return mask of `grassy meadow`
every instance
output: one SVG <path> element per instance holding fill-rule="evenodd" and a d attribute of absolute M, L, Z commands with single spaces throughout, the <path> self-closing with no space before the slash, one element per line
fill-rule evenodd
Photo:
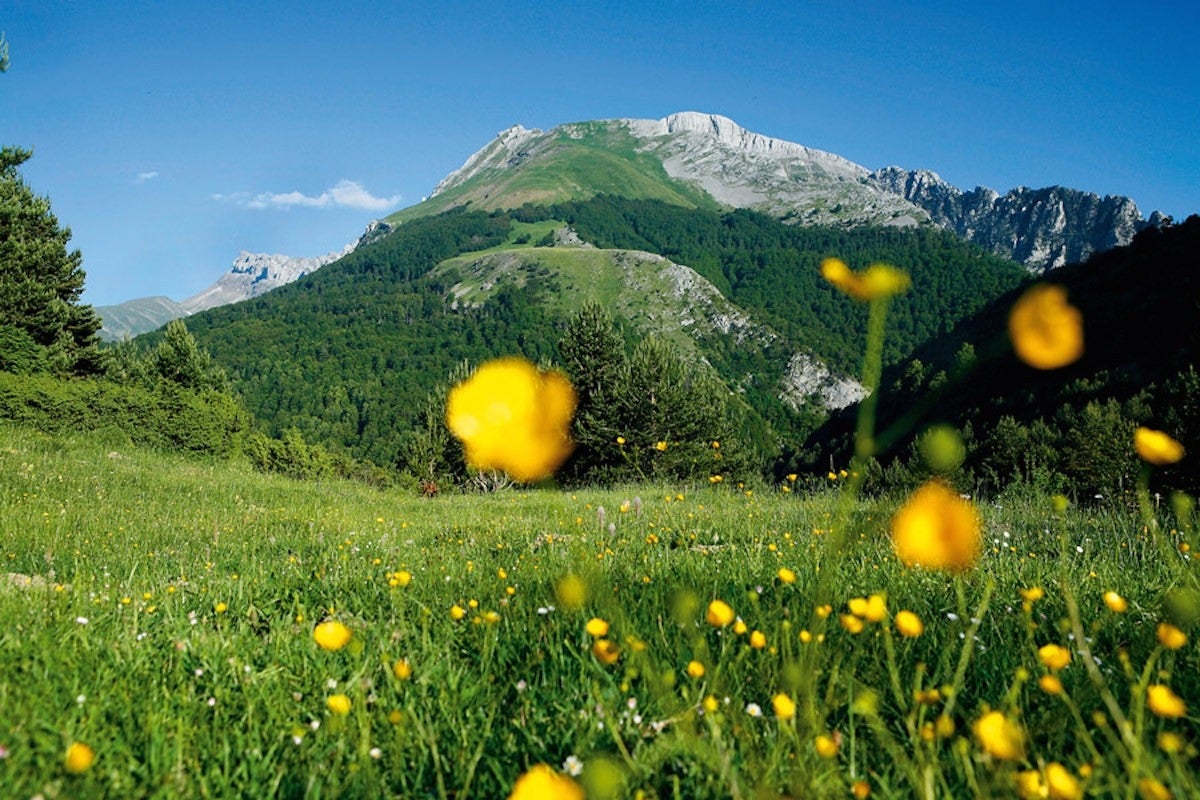
<path fill-rule="evenodd" d="M 295 482 L 224 462 L 191 459 L 88 438 L 53 437 L 6 425 L 0 431 L 0 739 L 0 797 L 506 797 L 529 767 L 547 763 L 565 788 L 518 795 L 664 798 L 857 797 L 1195 797 L 1200 686 L 1195 639 L 1163 636 L 1164 599 L 1192 570 L 1186 538 L 1164 504 L 1157 525 L 1124 507 L 1054 507 L 1049 497 L 980 502 L 986 548 L 975 567 L 958 575 L 903 567 L 893 552 L 888 529 L 899 502 L 852 497 L 839 477 L 814 490 L 726 483 L 571 492 L 549 489 L 423 498 L 341 482 Z M 352 636 L 339 650 L 322 647 L 313 627 L 326 620 L 341 622 Z"/>

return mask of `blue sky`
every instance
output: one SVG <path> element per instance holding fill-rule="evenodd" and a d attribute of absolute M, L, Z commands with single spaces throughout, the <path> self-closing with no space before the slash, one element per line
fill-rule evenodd
<path fill-rule="evenodd" d="M 1064 185 L 1095 193 L 1130 195 L 1146 215 L 1155 208 L 1181 219 L 1200 210 L 1200 16 L 1188 3 L 1037 3 L 657 2 L 618 3 L 394 2 L 71 2 L 8 0 L 0 14 L 12 64 L 0 80 L 0 143 L 34 149 L 22 173 L 36 192 L 46 196 L 84 254 L 88 302 L 102 305 L 159 293 L 179 300 L 215 282 L 242 249 L 310 257 L 353 241 L 371 220 L 421 200 L 437 182 L 503 129 L 515 124 L 545 129 L 564 122 L 621 117 L 659 118 L 684 109 L 724 114 L 753 131 L 834 152 L 872 169 L 890 165 L 931 169 L 961 188 Z"/>

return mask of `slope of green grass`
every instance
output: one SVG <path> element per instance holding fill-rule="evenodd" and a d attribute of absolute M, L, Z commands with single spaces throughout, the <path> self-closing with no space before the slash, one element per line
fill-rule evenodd
<path fill-rule="evenodd" d="M 847 796 L 857 780 L 882 797 L 1013 795 L 1017 772 L 1057 761 L 1094 797 L 1133 796 L 1138 780 L 1159 780 L 1179 797 L 1195 796 L 1195 717 L 1159 718 L 1142 705 L 1147 683 L 1168 684 L 1192 710 L 1200 703 L 1195 642 L 1171 651 L 1154 640 L 1162 594 L 1177 574 L 1133 518 L 1088 509 L 1056 515 L 1043 502 L 984 507 L 986 549 L 977 568 L 956 579 L 899 566 L 886 540 L 891 503 L 858 503 L 850 515 L 837 487 L 784 493 L 777 487 L 637 487 L 572 495 L 551 490 L 420 499 L 338 482 L 305 484 L 253 473 L 245 467 L 0 427 L 0 556 L 5 560 L 0 633 L 0 797 L 504 797 L 527 766 L 581 761 L 591 797 Z M 971 726 L 990 706 L 1018 721 L 1026 740 L 1015 762 L 986 755 Z M 1069 649 L 1062 697 L 1042 693 L 1037 647 L 1051 642 Z M 837 622 L 854 598 L 886 592 L 886 616 L 854 634 Z M 1110 703 L 1084 665 L 1083 641 L 1069 634 L 1067 589 L 1075 600 Z M 325 618 L 349 626 L 349 645 L 327 652 L 314 641 L 313 626 Z M 888 621 L 901 608 L 917 613 L 927 628 L 919 638 L 901 638 Z M 714 627 L 703 620 L 713 599 L 726 600 L 746 626 Z M 96 761 L 78 775 L 67 771 L 64 756 L 73 741 L 92 747 Z M 1119 590 L 1130 606 L 1113 613 L 1100 600 L 1105 590 Z M 560 580 L 576 575 L 585 597 L 577 607 Z M 1113 707 L 1131 720 L 1127 735 L 1111 735 Z M 1046 595 L 1023 608 L 1020 590 L 1036 586 Z M 791 696 L 800 707 L 790 720 L 777 695 Z M 584 631 L 591 617 L 608 623 L 606 635 Z M 1164 733 L 1182 737 L 1179 752 L 1160 745 Z M 593 636 L 602 635 L 616 650 L 594 649 Z"/>

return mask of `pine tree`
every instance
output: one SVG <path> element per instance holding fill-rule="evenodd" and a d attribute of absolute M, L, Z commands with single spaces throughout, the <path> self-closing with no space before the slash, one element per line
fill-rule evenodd
<path fill-rule="evenodd" d="M 96 374 L 103 366 L 96 335 L 101 323 L 91 306 L 80 304 L 85 278 L 80 250 L 68 251 L 69 229 L 60 227 L 47 199 L 35 195 L 21 178 L 17 168 L 32 156 L 29 150 L 6 147 L 0 150 L 0 331 L 7 330 L 6 339 L 23 341 L 34 350 L 23 359 L 26 363 L 43 362 L 52 372 L 80 375 Z"/>
<path fill-rule="evenodd" d="M 624 345 L 607 310 L 596 302 L 588 302 L 572 320 L 558 345 L 563 366 L 577 393 L 577 406 L 572 432 L 577 447 L 563 471 L 569 476 L 576 478 L 599 478 L 595 471 L 604 472 L 625 463 L 616 438 L 622 434 L 618 417 L 618 403 L 626 378 L 627 366 Z"/>

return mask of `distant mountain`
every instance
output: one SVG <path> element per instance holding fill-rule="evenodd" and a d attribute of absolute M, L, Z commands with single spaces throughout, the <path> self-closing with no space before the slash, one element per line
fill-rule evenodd
<path fill-rule="evenodd" d="M 103 323 L 100 333 L 102 340 L 117 341 L 157 329 L 174 319 L 188 316 L 207 309 L 252 298 L 292 282 L 349 253 L 355 247 L 351 243 L 342 250 L 311 258 L 300 258 L 277 254 L 241 252 L 228 271 L 210 287 L 180 302 L 162 296 L 136 299 L 110 306 L 99 306 L 95 309 Z"/>
<path fill-rule="evenodd" d="M 565 124 L 544 132 L 517 125 L 502 132 L 438 184 L 428 200 L 393 214 L 376 227 L 380 234 L 405 221 L 462 206 L 485 210 L 512 209 L 527 203 L 543 205 L 609 194 L 635 199 L 655 199 L 687 207 L 750 208 L 794 224 L 852 226 L 879 225 L 898 227 L 937 225 L 1037 273 L 1128 242 L 1137 231 L 1160 220 L 1156 214 L 1146 221 L 1133 201 L 1125 197 L 1104 197 L 1066 188 L 1015 189 L 1003 195 L 982 187 L 966 193 L 944 182 L 934 172 L 889 167 L 874 172 L 837 155 L 749 131 L 723 116 L 685 111 L 658 120 L 624 119 Z"/>

